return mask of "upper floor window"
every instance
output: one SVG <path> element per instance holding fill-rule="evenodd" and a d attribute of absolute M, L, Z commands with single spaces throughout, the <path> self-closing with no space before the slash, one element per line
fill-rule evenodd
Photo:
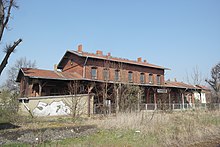
<path fill-rule="evenodd" d="M 149 84 L 153 84 L 153 74 L 149 74 Z"/>
<path fill-rule="evenodd" d="M 128 80 L 129 82 L 133 82 L 133 72 L 129 71 L 128 74 Z"/>
<path fill-rule="evenodd" d="M 161 76 L 159 75 L 157 75 L 157 85 L 160 85 L 161 83 Z"/>
<path fill-rule="evenodd" d="M 145 74 L 144 73 L 140 73 L 140 83 L 145 83 Z"/>
<path fill-rule="evenodd" d="M 97 68 L 96 67 L 92 67 L 91 71 L 91 75 L 92 79 L 97 79 Z"/>
<path fill-rule="evenodd" d="M 115 70 L 115 81 L 119 81 L 120 79 L 120 70 Z"/>
<path fill-rule="evenodd" d="M 103 79 L 105 80 L 109 80 L 109 70 L 108 69 L 104 69 L 103 72 Z"/>

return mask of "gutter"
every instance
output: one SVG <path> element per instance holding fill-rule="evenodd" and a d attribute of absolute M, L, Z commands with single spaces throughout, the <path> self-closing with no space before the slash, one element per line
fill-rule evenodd
<path fill-rule="evenodd" d="M 86 64 L 89 57 L 87 56 L 86 55 L 86 59 L 83 66 L 83 78 L 85 78 L 85 76 L 86 70 L 85 72 L 86 68 Z"/>

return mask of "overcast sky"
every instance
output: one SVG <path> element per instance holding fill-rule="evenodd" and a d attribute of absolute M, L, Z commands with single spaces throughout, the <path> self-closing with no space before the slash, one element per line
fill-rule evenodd
<path fill-rule="evenodd" d="M 121 57 L 136 60 L 136 58 L 141 57 L 150 63 L 166 67 L 172 69 L 166 72 L 166 79 L 172 79 L 177 78 L 178 81 L 186 81 L 187 73 L 190 75 L 197 65 L 204 78 L 209 78 L 211 68 L 220 61 L 220 0 L 64 0 L 60 1 L 56 0 L 18 0 L 19 9 L 12 11 L 12 18 L 9 23 L 10 30 L 5 32 L 3 41 L 1 48 L 8 42 L 12 42 L 21 37 L 23 41 L 17 49 L 16 53 L 12 54 L 10 58 L 9 63 L 0 78 L 0 85 L 4 82 L 7 76 L 7 69 L 14 64 L 15 60 L 21 57 L 26 57 L 37 62 L 37 67 L 41 69 L 53 69 L 53 65 L 58 63 L 67 49 L 77 50 L 77 44 L 83 44 L 83 50 L 89 52 L 96 52 L 96 50 L 101 50 L 106 54 L 111 51 L 112 56 Z M 0 51 L 0 61 L 4 57 L 4 53 Z"/>

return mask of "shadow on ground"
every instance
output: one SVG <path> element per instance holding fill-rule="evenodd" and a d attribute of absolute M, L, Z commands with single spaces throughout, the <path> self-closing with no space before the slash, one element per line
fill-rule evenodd
<path fill-rule="evenodd" d="M 12 129 L 19 128 L 21 126 L 14 125 L 10 123 L 0 123 L 0 130 Z"/>

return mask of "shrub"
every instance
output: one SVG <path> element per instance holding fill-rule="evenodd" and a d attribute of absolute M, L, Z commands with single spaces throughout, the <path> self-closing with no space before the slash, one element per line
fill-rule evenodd
<path fill-rule="evenodd" d="M 10 93 L 10 91 L 7 91 L 3 90 L 0 94 L 0 123 L 7 122 L 13 122 L 17 120 L 18 114 L 18 103 L 19 105 L 17 98 L 18 98 L 18 94 L 14 93 Z"/>

